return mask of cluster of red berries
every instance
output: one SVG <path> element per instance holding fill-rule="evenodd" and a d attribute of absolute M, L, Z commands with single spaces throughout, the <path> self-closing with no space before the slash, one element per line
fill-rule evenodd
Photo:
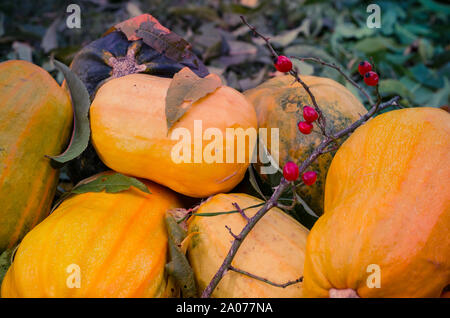
<path fill-rule="evenodd" d="M 373 71 L 372 70 L 372 66 L 369 62 L 365 61 L 363 61 L 359 63 L 358 68 L 359 73 L 363 76 L 364 80 L 365 83 L 370 86 L 376 86 L 378 83 L 379 77 L 377 73 Z"/>
<path fill-rule="evenodd" d="M 298 127 L 299 131 L 303 134 L 310 134 L 313 128 L 313 122 L 317 120 L 319 116 L 318 115 L 317 111 L 313 108 L 309 106 L 304 106 L 303 111 L 303 117 L 305 121 L 301 121 L 298 123 Z"/>
<path fill-rule="evenodd" d="M 316 110 L 309 106 L 304 106 L 303 111 L 303 115 L 304 121 L 300 121 L 298 124 L 299 131 L 304 134 L 310 134 L 313 128 L 313 122 L 317 120 L 319 116 Z M 368 61 L 364 61 L 358 64 L 358 72 L 364 77 L 364 82 L 370 86 L 376 86 L 378 83 L 379 77 L 377 73 L 372 70 L 372 66 Z M 290 182 L 297 180 L 299 176 L 299 167 L 293 161 L 287 162 L 283 168 L 283 175 L 286 180 Z M 278 56 L 274 63 L 276 69 L 280 72 L 290 72 L 292 68 L 292 62 L 287 56 Z M 317 173 L 314 171 L 307 171 L 302 176 L 302 180 L 305 185 L 313 185 L 317 179 Z"/>
<path fill-rule="evenodd" d="M 298 128 L 301 133 L 306 134 L 310 134 L 313 128 L 313 122 L 317 120 L 319 116 L 316 110 L 309 106 L 303 106 L 303 117 L 305 121 L 300 121 L 298 124 Z M 299 168 L 294 162 L 288 161 L 283 168 L 283 175 L 286 180 L 290 182 L 297 180 L 299 176 Z M 317 173 L 314 171 L 307 171 L 302 176 L 303 183 L 306 185 L 313 185 L 316 181 L 317 177 Z"/>
<path fill-rule="evenodd" d="M 297 180 L 299 176 L 299 170 L 298 165 L 291 161 L 288 161 L 283 168 L 283 175 L 286 180 L 290 182 Z M 317 173 L 314 171 L 306 171 L 302 176 L 303 183 L 306 185 L 313 185 L 316 181 L 317 177 Z"/>

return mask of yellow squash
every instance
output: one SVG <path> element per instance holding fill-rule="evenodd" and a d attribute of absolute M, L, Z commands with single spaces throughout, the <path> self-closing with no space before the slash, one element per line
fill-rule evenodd
<path fill-rule="evenodd" d="M 273 208 L 259 221 L 245 239 L 232 263 L 233 266 L 278 284 L 294 281 L 301 277 L 303 272 L 304 252 L 308 230 L 284 212 L 277 208 Z M 247 221 L 238 213 L 207 217 L 203 216 L 194 216 L 189 221 L 189 233 L 198 233 L 192 236 L 188 249 L 188 257 L 196 278 L 200 292 L 204 290 L 222 263 L 230 247 L 233 239 L 226 227 L 227 225 L 237 236 L 245 225 Z M 223 278 L 213 293 L 211 297 L 226 298 L 235 298 L 239 297 L 260 298 L 276 297 L 289 298 L 302 296 L 302 283 L 296 283 L 285 288 L 274 286 L 236 272 L 228 271 Z M 196 213 L 222 212 L 236 210 L 232 203 L 237 203 L 241 209 L 256 205 L 261 205 L 262 201 L 249 195 L 248 194 L 219 194 L 212 197 L 200 206 Z M 259 210 L 258 206 L 244 211 L 250 218 Z"/>
<path fill-rule="evenodd" d="M 47 218 L 26 235 L 18 249 L 13 262 L 6 275 L 1 288 L 1 297 L 169 297 L 175 289 L 168 282 L 164 268 L 167 261 L 167 235 L 164 219 L 166 209 L 181 207 L 177 197 L 172 191 L 150 182 L 145 183 L 152 194 L 147 194 L 134 188 L 118 193 L 94 192 L 75 195 L 66 200 Z"/>
<path fill-rule="evenodd" d="M 131 175 L 148 179 L 164 185 L 180 193 L 194 197 L 205 197 L 216 193 L 229 191 L 241 181 L 250 162 L 249 156 L 257 139 L 239 143 L 236 136 L 228 138 L 234 141 L 234 148 L 222 147 L 223 163 L 207 161 L 205 154 L 213 154 L 221 149 L 209 149 L 215 138 L 210 136 L 210 140 L 202 140 L 208 128 L 214 129 L 222 135 L 224 144 L 226 144 L 226 128 L 241 128 L 245 131 L 249 128 L 256 134 L 257 121 L 255 111 L 242 94 L 231 88 L 224 86 L 193 103 L 191 107 L 168 132 L 165 111 L 165 100 L 171 79 L 142 74 L 133 74 L 107 81 L 98 91 L 90 109 L 90 117 L 92 132 L 92 142 L 102 161 L 113 170 Z M 184 151 L 176 151 L 177 144 L 181 145 L 186 141 L 190 152 L 189 162 L 178 162 L 178 154 L 184 154 Z M 187 141 L 184 137 L 172 135 L 176 128 L 181 128 L 190 135 Z M 230 150 L 234 150 L 234 159 L 232 163 L 226 162 L 226 152 Z M 239 151 L 245 154 L 245 159 L 239 163 L 236 157 Z M 195 153 L 200 154 L 199 163 L 195 162 Z M 194 120 L 200 125 L 194 132 Z M 195 148 L 195 144 L 199 145 L 200 153 Z"/>
<path fill-rule="evenodd" d="M 450 149 L 450 114 L 441 109 L 424 107 L 396 110 L 378 116 L 357 129 L 340 148 L 334 157 L 327 176 L 325 192 L 325 213 L 314 225 L 308 238 L 304 277 L 304 295 L 310 297 L 348 296 L 371 297 L 439 297 L 450 281 Z"/>

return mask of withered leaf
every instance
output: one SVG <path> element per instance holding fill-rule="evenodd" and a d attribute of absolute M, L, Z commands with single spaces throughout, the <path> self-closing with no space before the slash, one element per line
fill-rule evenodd
<path fill-rule="evenodd" d="M 197 297 L 197 288 L 193 271 L 185 255 L 184 250 L 181 246 L 187 234 L 177 223 L 173 216 L 168 211 L 166 214 L 165 220 L 168 233 L 168 241 L 170 258 L 170 262 L 165 265 L 167 271 L 175 280 L 182 292 L 182 296 L 185 298 Z"/>
<path fill-rule="evenodd" d="M 114 27 L 107 31 L 105 35 L 111 32 L 111 31 L 118 30 L 124 33 L 129 41 L 135 41 L 141 39 L 136 33 L 137 31 L 143 23 L 152 23 L 155 29 L 159 30 L 163 34 L 167 34 L 171 32 L 171 31 L 160 24 L 158 20 L 149 14 L 143 14 L 136 17 L 126 20 L 114 25 Z"/>
<path fill-rule="evenodd" d="M 188 62 L 193 64 L 197 68 L 201 66 L 201 61 L 192 53 L 190 44 L 181 37 L 160 24 L 158 20 L 149 14 L 142 14 L 142 15 L 132 18 L 117 24 L 106 33 L 116 30 L 123 32 L 129 41 L 136 41 L 142 39 L 143 42 L 158 52 L 177 62 Z"/>
<path fill-rule="evenodd" d="M 166 105 L 165 110 L 168 132 L 174 124 L 182 117 L 195 101 L 213 92 L 218 88 L 222 86 L 222 82 L 219 76 L 215 74 L 210 74 L 203 78 L 198 77 L 194 72 L 187 67 L 185 67 L 177 73 L 176 73 L 169 87 L 166 97 Z"/>

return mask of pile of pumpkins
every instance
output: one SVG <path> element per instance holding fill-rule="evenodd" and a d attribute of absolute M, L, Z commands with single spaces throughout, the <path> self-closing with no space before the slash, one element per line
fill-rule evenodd
<path fill-rule="evenodd" d="M 168 237 L 164 216 L 169 209 L 186 208 L 186 197 L 205 198 L 187 223 L 190 240 L 187 247 L 187 256 L 200 292 L 205 288 L 222 263 L 231 245 L 232 238 L 229 231 L 238 234 L 248 221 L 241 214 L 234 213 L 205 217 L 199 214 L 233 211 L 238 204 L 249 217 L 255 214 L 263 201 L 248 194 L 231 192 L 244 178 L 252 154 L 247 154 L 245 162 L 223 163 L 174 163 L 170 154 L 176 141 L 169 138 L 165 112 L 165 98 L 172 79 L 148 74 L 131 74 L 104 81 L 96 88 L 89 114 L 92 144 L 103 163 L 113 171 L 139 178 L 149 188 L 149 194 L 132 187 L 119 193 L 94 192 L 72 195 L 50 213 L 60 172 L 47 156 L 60 154 L 69 142 L 73 118 L 69 94 L 43 69 L 26 61 L 7 61 L 0 64 L 0 253 L 19 244 L 1 287 L 1 297 L 176 297 L 181 295 L 165 269 L 168 258 Z M 311 166 L 319 175 L 316 185 L 299 187 L 297 192 L 316 211 L 322 214 L 310 231 L 279 208 L 272 208 L 256 225 L 246 238 L 232 263 L 235 267 L 279 284 L 303 277 L 303 281 L 286 287 L 278 287 L 236 272 L 228 271 L 212 294 L 216 297 L 444 297 L 449 295 L 450 267 L 450 114 L 439 108 L 420 107 L 389 111 L 366 122 L 344 141 L 336 153 L 323 155 Z M 279 166 L 288 161 L 302 162 L 320 142 L 321 134 L 301 135 L 297 130 L 301 105 L 310 104 L 309 95 L 288 75 L 272 78 L 254 89 L 241 93 L 224 85 L 194 103 L 172 128 L 183 127 L 194 133 L 194 120 L 202 120 L 203 129 L 217 128 L 225 135 L 226 128 L 279 128 Z M 334 131 L 344 128 L 367 111 L 354 95 L 344 87 L 330 79 L 304 75 L 327 119 L 327 125 Z M 74 269 L 79 271 L 78 280 L 72 281 Z"/>

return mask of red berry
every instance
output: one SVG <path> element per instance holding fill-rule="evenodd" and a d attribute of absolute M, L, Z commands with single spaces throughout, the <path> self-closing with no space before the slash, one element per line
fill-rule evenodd
<path fill-rule="evenodd" d="M 276 58 L 274 65 L 275 64 L 276 69 L 280 72 L 285 72 L 283 73 L 289 72 L 292 68 L 292 63 L 290 59 L 288 57 L 284 56 L 278 56 L 277 60 Z"/>
<path fill-rule="evenodd" d="M 305 106 L 303 109 L 303 118 L 304 118 L 306 122 L 311 123 L 318 119 L 318 114 L 315 109 L 309 106 Z"/>
<path fill-rule="evenodd" d="M 311 133 L 312 129 L 313 129 L 313 125 L 311 123 L 307 122 L 300 121 L 298 124 L 298 128 L 300 132 L 306 135 Z"/>
<path fill-rule="evenodd" d="M 317 177 L 317 173 L 314 171 L 307 171 L 309 172 L 305 172 L 302 176 L 302 179 L 305 185 L 313 185 L 316 181 Z"/>
<path fill-rule="evenodd" d="M 378 74 L 372 71 L 368 71 L 364 76 L 364 81 L 367 85 L 372 86 L 376 86 L 378 83 L 379 78 Z"/>
<path fill-rule="evenodd" d="M 359 63 L 358 68 L 359 73 L 363 76 L 368 72 L 372 70 L 372 66 L 369 62 L 365 61 L 363 61 Z"/>
<path fill-rule="evenodd" d="M 288 161 L 283 168 L 283 175 L 286 180 L 290 182 L 293 181 L 295 181 L 299 176 L 299 169 L 297 165 L 294 162 Z"/>

